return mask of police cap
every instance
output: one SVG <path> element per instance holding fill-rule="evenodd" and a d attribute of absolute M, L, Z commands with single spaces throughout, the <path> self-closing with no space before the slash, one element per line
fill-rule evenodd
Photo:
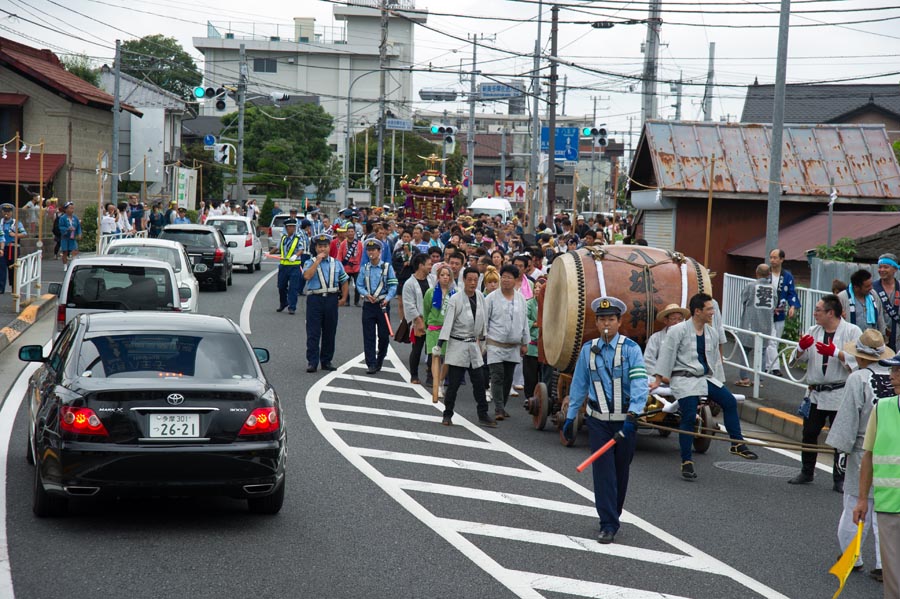
<path fill-rule="evenodd" d="M 12 204 L 8 203 L 2 203 L 4 204 L 0 205 L 0 210 L 7 211 L 11 211 L 15 208 Z"/>
<path fill-rule="evenodd" d="M 284 220 L 284 227 L 291 226 L 297 227 L 297 220 L 292 218 L 291 218 Z"/>
<path fill-rule="evenodd" d="M 608 296 L 603 296 L 592 301 L 591 306 L 596 316 L 603 316 L 610 315 L 619 316 L 626 311 L 626 304 L 617 298 Z"/>
<path fill-rule="evenodd" d="M 323 244 L 330 245 L 332 239 L 326 234 L 320 234 L 313 237 L 313 241 L 315 245 Z"/>
<path fill-rule="evenodd" d="M 365 248 L 367 251 L 372 249 L 376 249 L 380 251 L 382 250 L 382 244 L 379 240 L 375 239 L 370 239 L 366 241 Z"/>

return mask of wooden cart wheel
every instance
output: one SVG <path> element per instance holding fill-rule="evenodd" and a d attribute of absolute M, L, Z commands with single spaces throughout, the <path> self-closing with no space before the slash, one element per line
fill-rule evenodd
<path fill-rule="evenodd" d="M 697 433 L 714 434 L 715 432 L 713 429 L 714 425 L 712 411 L 708 405 L 704 405 L 700 407 L 697 418 Z M 705 438 L 695 437 L 693 444 L 694 451 L 698 453 L 705 453 L 711 445 L 711 439 Z"/>
<path fill-rule="evenodd" d="M 550 407 L 549 402 L 549 393 L 547 387 L 544 383 L 538 383 L 535 388 L 534 393 L 534 397 L 530 400 L 532 403 L 532 417 L 533 425 L 536 430 L 544 430 L 549 414 Z"/>
<path fill-rule="evenodd" d="M 579 428 L 579 421 L 577 417 L 573 423 L 573 440 L 570 441 L 564 437 L 563 428 L 568 410 L 569 406 L 569 399 L 567 395 L 562 402 L 560 411 L 557 416 L 557 425 L 561 444 L 567 447 L 571 447 L 575 445 Z"/>

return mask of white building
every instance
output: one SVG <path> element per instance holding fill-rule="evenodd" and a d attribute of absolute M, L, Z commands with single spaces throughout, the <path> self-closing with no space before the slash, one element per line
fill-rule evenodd
<path fill-rule="evenodd" d="M 291 25 L 225 22 L 209 22 L 207 37 L 193 37 L 193 44 L 204 56 L 205 87 L 234 86 L 238 81 L 240 44 L 245 46 L 248 69 L 248 98 L 266 96 L 276 91 L 295 96 L 311 97 L 334 118 L 334 130 L 328 141 L 333 151 L 342 158 L 344 154 L 349 111 L 351 133 L 373 125 L 378 121 L 380 23 L 379 0 L 347 0 L 347 5 L 334 5 L 334 19 L 344 22 L 344 27 L 317 27 L 313 18 L 295 18 Z M 388 69 L 408 69 L 414 63 L 414 26 L 427 21 L 427 10 L 416 10 L 414 0 L 387 0 L 391 11 L 401 11 L 406 18 L 389 16 L 386 53 Z M 399 118 L 407 117 L 414 92 L 411 72 L 388 70 L 386 86 L 387 109 Z M 212 102 L 201 103 L 201 115 L 214 115 L 237 110 L 233 100 L 228 97 L 225 111 L 219 113 Z"/>
<path fill-rule="evenodd" d="M 123 180 L 141 181 L 146 180 L 148 199 L 171 192 L 171 169 L 167 170 L 165 165 L 181 159 L 182 135 L 182 121 L 187 113 L 187 103 L 177 96 L 154 85 L 123 73 L 120 77 L 119 99 L 141 110 L 142 117 L 123 112 L 120 119 L 119 152 L 119 172 L 131 171 L 130 175 L 122 175 Z M 100 88 L 109 93 L 114 93 L 115 75 L 108 66 L 102 66 L 100 74 Z"/>

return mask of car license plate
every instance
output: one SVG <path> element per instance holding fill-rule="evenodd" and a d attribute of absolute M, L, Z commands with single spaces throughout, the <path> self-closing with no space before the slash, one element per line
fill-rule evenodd
<path fill-rule="evenodd" d="M 150 414 L 150 438 L 194 438 L 199 437 L 199 414 L 184 414 L 180 413 L 174 414 L 164 413 Z"/>

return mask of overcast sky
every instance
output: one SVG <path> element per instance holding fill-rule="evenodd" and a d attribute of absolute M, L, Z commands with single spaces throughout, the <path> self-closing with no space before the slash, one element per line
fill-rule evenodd
<path fill-rule="evenodd" d="M 292 30 L 292 17 L 315 17 L 317 27 L 340 26 L 332 17 L 332 4 L 321 0 L 281 1 L 200 0 L 193 2 L 166 0 L 4 0 L 5 9 L 22 17 L 16 18 L 0 12 L 0 34 L 31 45 L 87 54 L 102 62 L 112 62 L 114 40 L 159 33 L 177 38 L 199 63 L 203 57 L 192 47 L 191 38 L 206 35 L 206 22 L 231 22 L 234 29 L 263 31 L 277 23 Z M 771 1 L 719 0 L 685 0 L 680 3 L 663 2 L 659 79 L 685 78 L 685 82 L 705 83 L 709 42 L 716 42 L 714 118 L 739 119 L 746 90 L 734 86 L 774 82 L 779 3 Z M 867 82 L 900 84 L 900 9 L 860 10 L 886 6 L 884 0 L 794 0 L 789 43 L 788 83 L 857 78 Z M 497 49 L 478 48 L 479 68 L 512 76 L 530 70 L 533 59 L 500 52 L 532 53 L 536 36 L 537 0 L 415 0 L 416 7 L 440 13 L 503 18 L 492 20 L 430 14 L 426 28 L 416 28 L 416 66 L 454 69 L 471 64 L 472 44 L 463 41 L 468 34 L 483 34 L 496 40 L 484 42 Z M 643 67 L 641 48 L 647 33 L 645 24 L 617 25 L 611 29 L 594 29 L 588 24 L 560 24 L 558 56 L 564 60 L 612 73 L 639 77 Z M 559 75 L 567 77 L 566 115 L 590 115 L 597 96 L 598 122 L 605 122 L 613 132 L 628 131 L 631 116 L 637 133 L 640 114 L 640 83 L 563 66 Z M 560 0 L 574 7 L 560 9 L 560 21 L 616 21 L 647 18 L 648 1 L 611 0 L 604 2 Z M 684 85 L 682 119 L 701 119 L 702 86 Z M 464 88 L 455 75 L 416 73 L 414 87 Z M 675 100 L 666 83 L 658 85 L 660 117 L 672 118 Z M 545 3 L 542 42 L 545 56 L 549 54 L 550 11 Z M 415 101 L 418 107 L 450 110 L 467 109 L 464 101 L 450 105 Z M 843 23 L 887 18 L 881 22 L 825 27 L 800 27 L 820 23 Z M 503 104 L 486 104 L 479 111 L 506 111 Z M 837 10 L 837 13 L 795 14 L 804 11 Z M 25 19 L 66 32 L 62 35 Z M 735 14 L 751 10 L 766 14 Z"/>

